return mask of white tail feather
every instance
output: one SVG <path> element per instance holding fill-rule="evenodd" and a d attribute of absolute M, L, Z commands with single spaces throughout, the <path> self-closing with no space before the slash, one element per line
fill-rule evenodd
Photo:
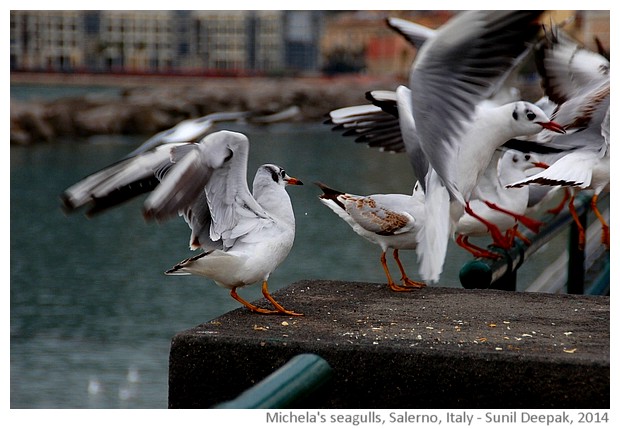
<path fill-rule="evenodd" d="M 442 272 L 447 250 L 448 243 L 450 236 L 450 199 L 447 189 L 443 186 L 434 170 L 432 170 L 427 179 L 427 188 L 425 206 L 425 222 L 418 235 L 418 243 L 417 252 L 419 263 L 420 276 L 426 281 L 437 283 Z"/>

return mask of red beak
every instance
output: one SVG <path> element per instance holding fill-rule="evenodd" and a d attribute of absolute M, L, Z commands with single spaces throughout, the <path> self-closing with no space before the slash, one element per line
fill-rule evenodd
<path fill-rule="evenodd" d="M 549 167 L 549 165 L 543 162 L 534 162 L 533 164 L 534 166 L 539 168 L 543 168 L 545 169 Z"/>
<path fill-rule="evenodd" d="M 303 182 L 297 178 L 291 177 L 285 181 L 289 185 L 303 185 Z"/>
<path fill-rule="evenodd" d="M 566 132 L 564 128 L 559 124 L 555 122 L 551 121 L 547 122 L 536 122 L 542 127 L 558 133 L 565 134 Z"/>

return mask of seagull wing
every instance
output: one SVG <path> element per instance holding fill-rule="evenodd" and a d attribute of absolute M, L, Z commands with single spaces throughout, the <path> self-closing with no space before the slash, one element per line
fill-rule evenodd
<path fill-rule="evenodd" d="M 355 142 L 365 144 L 370 147 L 378 148 L 383 151 L 392 152 L 400 152 L 404 151 L 404 146 L 401 135 L 398 118 L 391 113 L 386 112 L 379 106 L 369 104 L 365 105 L 352 106 L 334 110 L 329 113 L 329 118 L 325 123 L 334 125 L 333 131 L 341 131 L 344 137 L 355 137 Z"/>
<path fill-rule="evenodd" d="M 400 200 L 398 200 L 399 195 L 389 195 L 359 196 L 348 194 L 342 194 L 337 198 L 343 205 L 346 211 L 359 226 L 368 231 L 381 235 L 394 235 L 403 233 L 412 230 L 415 225 L 415 220 L 411 214 L 400 208 Z M 412 197 L 403 195 L 402 197 L 408 200 Z"/>
<path fill-rule="evenodd" d="M 209 135 L 179 160 L 145 202 L 144 207 L 144 216 L 148 219 L 164 220 L 180 212 L 192 221 L 190 225 L 194 234 L 199 237 L 209 224 L 209 239 L 213 242 L 222 241 L 224 249 L 229 248 L 239 237 L 273 222 L 271 218 L 252 196 L 248 188 L 246 178 L 249 141 L 243 134 L 227 131 L 221 131 Z M 193 245 L 205 246 L 202 241 Z M 206 201 L 207 209 L 202 201 Z"/>
<path fill-rule="evenodd" d="M 125 157 L 129 158 L 150 150 L 157 146 L 168 143 L 187 142 L 197 142 L 212 131 L 215 124 L 219 122 L 240 120 L 245 118 L 250 114 L 247 112 L 216 112 L 197 118 L 187 119 L 180 122 L 171 128 L 160 132 L 151 137 L 136 149 Z"/>
<path fill-rule="evenodd" d="M 419 49 L 427 40 L 431 39 L 435 36 L 436 30 L 431 29 L 422 25 L 404 19 L 393 17 L 386 18 L 386 23 L 391 29 L 400 34 L 413 46 Z"/>
<path fill-rule="evenodd" d="M 426 177 L 429 167 L 429 163 L 422 149 L 420 138 L 416 125 L 413 114 L 412 97 L 410 89 L 402 85 L 396 89 L 397 104 L 401 134 L 404 143 L 405 149 L 415 176 L 421 185 L 424 192 L 426 190 L 424 178 Z"/>
<path fill-rule="evenodd" d="M 586 188 L 590 185 L 592 177 L 592 168 L 599 160 L 599 156 L 597 152 L 586 150 L 571 152 L 561 158 L 543 171 L 520 181 L 507 185 L 508 188 L 517 188 L 534 183 L 544 185 L 554 186 L 558 185 L 563 186 L 573 186 L 582 188 Z"/>
<path fill-rule="evenodd" d="M 536 21 L 541 11 L 467 11 L 460 14 L 439 29 L 434 37 L 423 45 L 413 65 L 410 75 L 410 85 L 413 95 L 413 113 L 425 155 L 453 197 L 460 195 L 455 183 L 454 172 L 449 167 L 457 155 L 459 138 L 463 132 L 463 124 L 474 116 L 478 104 L 496 92 L 539 30 L 539 26 Z"/>
<path fill-rule="evenodd" d="M 538 71 L 542 78 L 542 86 L 550 100 L 559 105 L 585 92 L 589 92 L 593 89 L 609 81 L 610 62 L 604 56 L 586 49 L 575 41 L 558 26 L 552 26 L 550 30 L 536 51 L 536 62 Z"/>
<path fill-rule="evenodd" d="M 152 191 L 160 183 L 156 171 L 162 177 L 171 165 L 170 156 L 170 151 L 173 147 L 188 145 L 185 143 L 163 145 L 130 158 L 119 161 L 88 176 L 66 189 L 61 195 L 64 210 L 70 213 L 84 207 L 88 207 L 86 214 L 91 216 L 121 204 L 142 194 Z"/>

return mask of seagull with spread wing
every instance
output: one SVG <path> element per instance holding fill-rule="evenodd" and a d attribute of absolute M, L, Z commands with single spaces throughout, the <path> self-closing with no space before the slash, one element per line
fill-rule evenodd
<path fill-rule="evenodd" d="M 268 277 L 287 257 L 292 247 L 295 235 L 295 220 L 290 198 L 285 189 L 285 185 L 302 185 L 301 181 L 288 175 L 282 167 L 268 163 L 258 168 L 250 194 L 246 178 L 249 144 L 248 138 L 244 134 L 228 131 L 220 131 L 208 135 L 197 143 L 173 143 L 160 145 L 123 160 L 88 177 L 66 190 L 62 196 L 66 210 L 76 210 L 84 206 L 90 207 L 86 213 L 92 215 L 148 191 L 152 191 L 144 204 L 144 217 L 148 220 L 162 221 L 181 214 L 191 229 L 190 248 L 204 250 L 201 254 L 184 260 L 165 273 L 171 275 L 190 274 L 208 277 L 219 285 L 230 289 L 230 295 L 253 312 L 267 314 L 302 315 L 285 308 L 272 297 L 268 289 Z M 276 309 L 265 309 L 247 302 L 238 295 L 236 289 L 262 281 L 262 294 Z"/>

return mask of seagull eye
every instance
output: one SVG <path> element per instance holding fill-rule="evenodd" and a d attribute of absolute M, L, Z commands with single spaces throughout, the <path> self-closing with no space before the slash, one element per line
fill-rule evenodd
<path fill-rule="evenodd" d="M 281 170 L 281 173 L 280 174 L 282 178 L 285 178 L 286 177 L 286 173 L 285 170 Z"/>
<path fill-rule="evenodd" d="M 528 154 L 526 155 L 525 156 L 525 160 L 528 161 L 529 161 L 531 157 L 532 156 Z"/>
<path fill-rule="evenodd" d="M 527 110 L 526 115 L 528 119 L 528 120 L 532 121 L 536 118 L 536 114 L 530 111 L 528 111 Z"/>

